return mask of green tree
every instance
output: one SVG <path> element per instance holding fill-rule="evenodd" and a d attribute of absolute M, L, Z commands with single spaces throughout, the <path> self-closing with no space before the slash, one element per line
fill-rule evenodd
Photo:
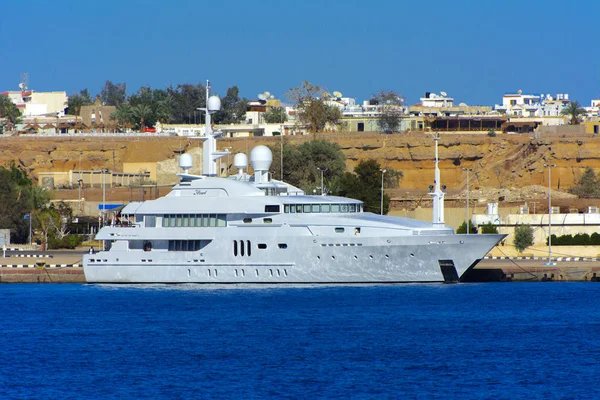
<path fill-rule="evenodd" d="M 286 110 L 282 107 L 273 107 L 263 115 L 266 123 L 283 123 L 287 121 L 287 115 Z"/>
<path fill-rule="evenodd" d="M 16 106 L 8 96 L 0 95 L 0 119 L 3 119 L 0 122 L 0 127 L 6 126 L 6 130 L 11 131 L 14 129 L 14 125 L 20 122 L 21 118 L 21 113 Z"/>
<path fill-rule="evenodd" d="M 194 122 L 194 113 L 198 113 L 197 108 L 206 107 L 206 89 L 204 85 L 200 83 L 195 85 L 189 84 L 179 84 L 176 88 L 170 87 L 167 90 L 168 95 L 172 101 L 172 116 L 171 121 L 178 124 Z M 203 112 L 200 116 L 202 117 Z"/>
<path fill-rule="evenodd" d="M 142 103 L 132 107 L 131 112 L 139 127 L 140 132 L 143 132 L 145 129 L 147 121 L 153 117 L 154 113 L 150 105 Z"/>
<path fill-rule="evenodd" d="M 461 225 L 457 228 L 456 233 L 459 234 L 466 234 L 467 230 L 467 221 L 463 221 Z M 478 229 L 469 221 L 470 233 L 472 234 L 476 234 L 478 233 Z"/>
<path fill-rule="evenodd" d="M 101 97 L 103 104 L 108 105 L 114 106 L 118 106 L 126 101 L 126 83 L 120 83 L 114 84 L 109 80 L 107 80 L 101 92 Z"/>
<path fill-rule="evenodd" d="M 483 234 L 498 234 L 498 227 L 490 222 L 487 223 L 480 226 L 482 235 Z"/>
<path fill-rule="evenodd" d="M 354 169 L 354 173 L 345 173 L 340 179 L 337 185 L 337 193 L 338 195 L 360 200 L 364 202 L 363 209 L 368 212 L 380 213 L 382 196 L 381 185 L 381 167 L 377 161 L 369 159 L 370 160 L 361 160 Z M 390 196 L 384 193 L 383 196 L 383 214 L 387 214 L 389 210 Z"/>
<path fill-rule="evenodd" d="M 514 240 L 513 242 L 516 249 L 521 254 L 526 248 L 531 246 L 534 244 L 533 235 L 533 229 L 530 225 L 524 224 L 519 224 L 515 226 L 514 235 Z"/>
<path fill-rule="evenodd" d="M 45 208 L 36 211 L 34 219 L 34 223 L 35 229 L 40 235 L 40 239 L 46 249 L 48 249 L 48 244 L 50 239 L 56 236 L 56 230 L 60 223 L 60 215 L 53 206 Z"/>
<path fill-rule="evenodd" d="M 88 89 L 83 89 L 78 93 L 69 95 L 68 102 L 68 107 L 66 111 L 67 114 L 75 116 L 75 125 L 78 126 L 78 117 L 80 116 L 81 108 L 86 105 L 90 105 L 93 103 L 90 95 Z"/>
<path fill-rule="evenodd" d="M 586 115 L 586 111 L 581 105 L 578 101 L 572 101 L 565 106 L 561 111 L 560 114 L 566 116 L 570 117 L 570 124 L 575 125 L 580 124 L 580 116 Z"/>
<path fill-rule="evenodd" d="M 241 122 L 245 117 L 247 109 L 247 99 L 239 97 L 239 90 L 237 86 L 233 86 L 227 90 L 226 96 L 222 98 L 221 110 L 214 114 L 214 123 L 219 124 L 235 124 Z"/>
<path fill-rule="evenodd" d="M 345 157 L 339 146 L 335 143 L 324 140 L 312 140 L 297 146 L 290 145 L 284 142 L 283 147 L 284 168 L 283 173 L 283 180 L 288 183 L 300 188 L 310 195 L 321 186 L 321 173 L 317 168 L 324 169 L 323 177 L 326 194 L 334 181 L 342 175 L 346 171 L 345 161 Z M 273 161 L 271 165 L 271 170 L 275 172 L 275 176 L 279 179 L 281 164 L 281 146 L 275 145 L 271 147 L 273 155 Z"/>
<path fill-rule="evenodd" d="M 378 121 L 378 125 L 381 131 L 387 133 L 394 133 L 399 129 L 404 112 L 403 106 L 404 102 L 404 98 L 396 92 L 389 90 L 381 90 L 372 96 L 371 103 L 378 105 L 379 116 L 377 120 Z"/>
<path fill-rule="evenodd" d="M 600 196 L 600 184 L 595 173 L 593 169 L 588 167 L 579 181 L 570 191 L 575 194 L 582 198 L 587 198 L 596 197 Z"/>
<path fill-rule="evenodd" d="M 297 119 L 299 122 L 307 125 L 310 132 L 315 133 L 324 130 L 327 125 L 336 125 L 340 122 L 342 115 L 338 107 L 326 103 L 332 97 L 328 92 L 319 86 L 313 85 L 307 81 L 304 81 L 300 87 L 292 88 L 287 91 L 286 97 L 295 104 L 297 112 Z"/>
<path fill-rule="evenodd" d="M 26 243 L 29 233 L 29 221 L 23 218 L 36 209 L 44 206 L 49 200 L 49 193 L 41 188 L 33 185 L 32 181 L 24 170 L 15 166 L 13 161 L 8 168 L 4 167 L 0 167 L 0 211 L 0 227 L 11 230 L 11 241 L 18 243 Z"/>
<path fill-rule="evenodd" d="M 133 115 L 131 106 L 127 103 L 122 103 L 116 107 L 116 110 L 110 115 L 110 119 L 116 121 L 124 132 L 133 121 Z"/>

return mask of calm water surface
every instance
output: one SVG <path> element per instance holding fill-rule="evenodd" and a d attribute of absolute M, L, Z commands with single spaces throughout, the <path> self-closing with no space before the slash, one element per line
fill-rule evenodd
<path fill-rule="evenodd" d="M 0 399 L 133 398 L 187 399 L 191 398 L 238 399 L 269 398 L 301 399 L 322 398 L 432 398 L 436 399 L 459 398 L 504 399 L 527 398 L 600 398 L 600 283 L 514 283 L 506 284 L 280 287 L 212 287 L 192 285 L 158 286 L 34 285 L 0 285 Z"/>

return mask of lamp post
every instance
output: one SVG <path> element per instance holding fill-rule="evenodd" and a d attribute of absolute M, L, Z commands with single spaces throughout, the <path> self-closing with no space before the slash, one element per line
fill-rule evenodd
<path fill-rule="evenodd" d="M 467 181 L 466 190 L 466 235 L 470 234 L 470 228 L 469 207 L 469 172 L 470 172 L 474 171 L 470 168 L 462 168 L 466 173 L 467 178 L 466 183 Z"/>
<path fill-rule="evenodd" d="M 101 171 L 102 173 L 102 189 L 103 193 L 102 208 L 102 226 L 106 225 L 105 224 L 106 206 L 106 199 L 105 180 L 105 173 L 107 170 L 103 168 Z"/>
<path fill-rule="evenodd" d="M 552 249 L 551 244 L 551 216 L 552 212 L 551 205 L 551 169 L 557 166 L 555 164 L 544 164 L 544 166 L 548 168 L 548 260 L 547 265 L 554 265 L 551 260 Z"/>
<path fill-rule="evenodd" d="M 381 190 L 380 209 L 380 215 L 383 215 L 383 206 L 384 188 L 384 174 L 386 173 L 386 169 L 380 169 L 381 173 Z"/>
<path fill-rule="evenodd" d="M 81 165 L 82 151 L 80 151 L 79 156 L 79 170 L 78 189 L 78 197 L 79 211 L 81 214 L 82 209 L 81 198 L 82 175 L 81 170 Z"/>
<path fill-rule="evenodd" d="M 324 196 L 324 172 L 328 170 L 328 168 L 324 167 L 325 168 L 317 167 L 317 170 L 320 171 L 321 175 L 321 195 Z"/>

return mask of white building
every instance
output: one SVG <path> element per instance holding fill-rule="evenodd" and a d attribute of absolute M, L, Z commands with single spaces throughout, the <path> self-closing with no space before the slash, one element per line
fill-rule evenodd
<path fill-rule="evenodd" d="M 558 94 L 554 97 L 548 94 L 546 95 L 524 94 L 520 91 L 516 94 L 504 94 L 502 101 L 502 105 L 495 105 L 494 109 L 500 112 L 504 112 L 508 117 L 524 117 L 528 118 L 537 117 L 560 117 L 562 109 L 570 102 L 568 94 Z"/>
<path fill-rule="evenodd" d="M 66 92 L 62 91 L 56 92 L 36 92 L 32 90 L 25 90 L 23 91 L 7 91 L 0 94 L 9 97 L 21 112 L 24 117 L 35 117 L 40 116 L 57 117 L 61 117 L 65 115 L 65 110 L 68 105 L 68 98 Z"/>
<path fill-rule="evenodd" d="M 435 93 L 426 92 L 424 98 L 420 98 L 422 107 L 442 108 L 443 107 L 454 107 L 454 98 L 448 97 L 446 93 L 442 91 L 439 96 Z"/>

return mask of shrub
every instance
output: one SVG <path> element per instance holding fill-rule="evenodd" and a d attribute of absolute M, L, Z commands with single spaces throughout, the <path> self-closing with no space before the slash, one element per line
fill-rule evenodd
<path fill-rule="evenodd" d="M 496 137 L 497 134 L 496 133 L 494 130 L 489 130 L 491 131 L 488 131 L 487 135 L 490 137 Z"/>
<path fill-rule="evenodd" d="M 518 252 L 520 253 L 528 247 L 532 246 L 534 244 L 533 237 L 533 229 L 531 226 L 524 224 L 519 225 L 515 226 L 514 239 L 513 243 Z"/>
<path fill-rule="evenodd" d="M 487 223 L 480 226 L 482 235 L 483 234 L 498 234 L 498 227 L 490 222 Z"/>
<path fill-rule="evenodd" d="M 464 222 L 457 228 L 456 233 L 459 234 L 466 234 L 467 230 L 467 225 L 466 221 L 462 221 Z M 470 233 L 473 234 L 477 234 L 478 232 L 477 227 L 473 226 L 472 222 L 471 224 L 470 222 Z"/>

